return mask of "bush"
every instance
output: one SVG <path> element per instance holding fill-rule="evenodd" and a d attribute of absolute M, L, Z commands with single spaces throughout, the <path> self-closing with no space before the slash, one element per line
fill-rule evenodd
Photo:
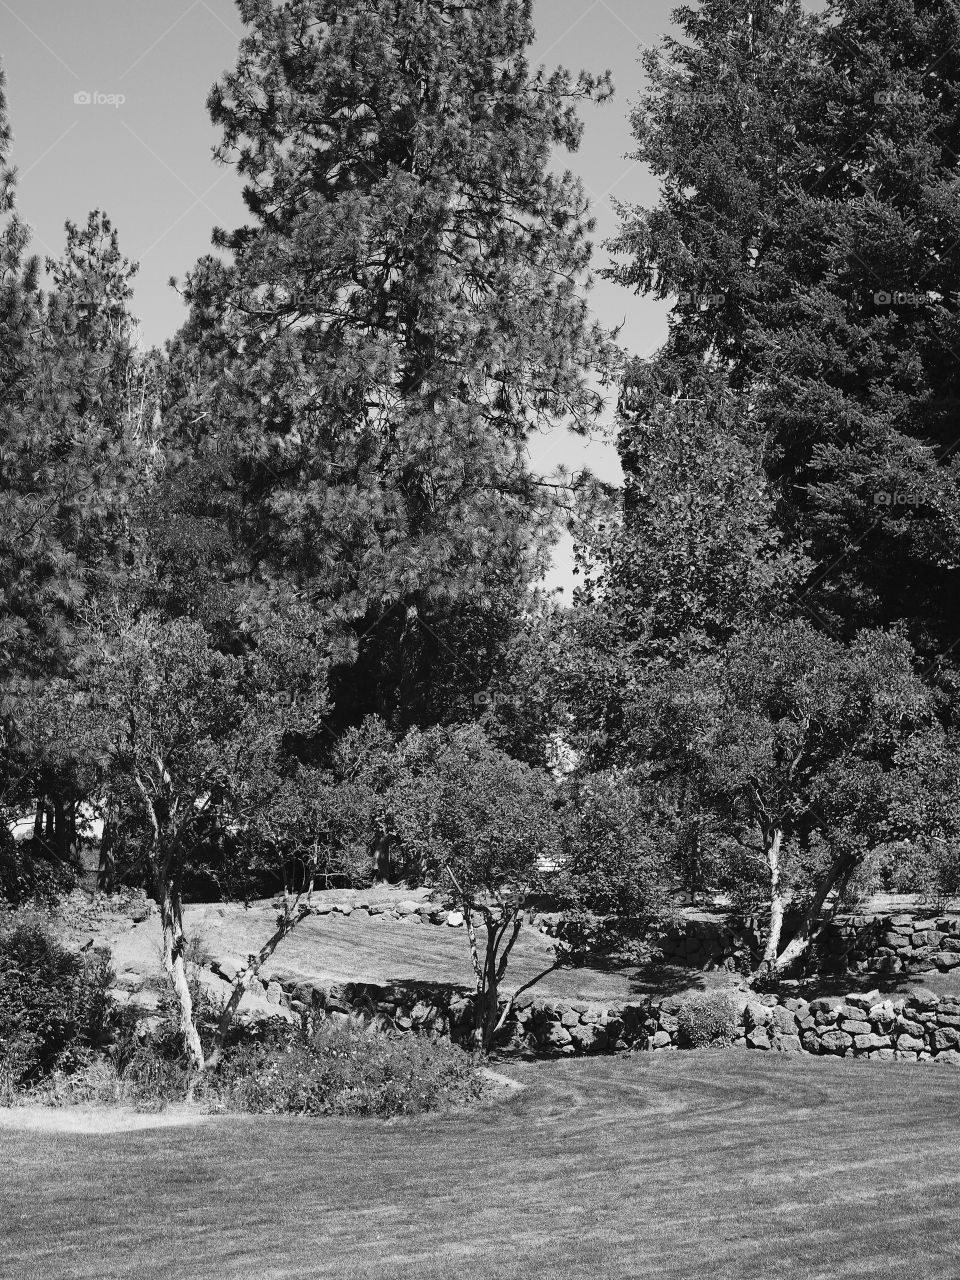
<path fill-rule="evenodd" d="M 80 1062 L 89 1049 L 103 1046 L 109 1035 L 109 1012 L 106 991 L 112 977 L 109 965 L 101 956 L 84 957 L 69 952 L 55 939 L 46 920 L 36 911 L 22 911 L 0 918 L 0 1077 L 5 1078 L 9 1090 L 31 1085 L 57 1068 L 68 1069 Z"/>
<path fill-rule="evenodd" d="M 353 1022 L 339 1024 L 327 1021 L 312 1033 L 277 1030 L 263 1043 L 235 1046 L 227 1055 L 215 1086 L 212 1080 L 206 1086 L 218 1088 L 225 1108 L 257 1113 L 327 1116 L 336 1115 L 387 1117 L 436 1110 L 475 1100 L 482 1095 L 482 1080 L 473 1057 L 445 1040 L 375 1031 Z"/>
<path fill-rule="evenodd" d="M 51 857 L 42 846 L 31 840 L 16 842 L 5 826 L 0 823 L 0 902 L 15 908 L 32 902 L 50 907 L 63 895 L 73 889 L 76 883 L 76 875 L 70 866 Z"/>
<path fill-rule="evenodd" d="M 738 1027 L 736 1012 L 730 999 L 723 992 L 691 996 L 681 1006 L 678 1013 L 678 1026 L 681 1044 L 689 1048 L 701 1048 L 730 1044 L 737 1035 Z"/>

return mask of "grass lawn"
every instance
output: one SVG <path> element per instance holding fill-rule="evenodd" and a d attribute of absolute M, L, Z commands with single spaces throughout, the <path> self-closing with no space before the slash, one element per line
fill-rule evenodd
<path fill-rule="evenodd" d="M 471 1114 L 391 1123 L 252 1118 L 211 1120 L 200 1126 L 97 1136 L 0 1130 L 0 1274 L 7 1280 L 271 1280 L 318 1277 L 604 1278 L 712 1280 L 960 1276 L 960 1073 L 951 1068 L 731 1053 L 663 1054 L 508 1066 L 502 1070 L 529 1087 Z"/>
<path fill-rule="evenodd" d="M 466 931 L 357 913 L 349 917 L 333 915 L 307 919 L 287 938 L 264 969 L 265 978 L 279 971 L 340 982 L 392 983 L 433 982 L 474 985 Z M 583 968 L 552 973 L 538 985 L 537 992 L 561 998 L 625 1002 L 649 991 L 664 995 L 683 990 L 702 990 L 732 982 L 727 971 L 705 973 L 690 969 L 627 966 Z M 189 906 L 184 914 L 187 933 L 200 939 L 210 954 L 243 957 L 261 947 L 275 927 L 276 909 L 260 902 L 246 910 L 241 906 Z M 120 932 L 110 939 L 117 970 L 129 968 L 146 975 L 159 970 L 161 943 L 159 923 L 155 919 Z M 525 926 L 512 953 L 506 986 L 516 988 L 552 965 L 556 951 L 552 939 Z"/>

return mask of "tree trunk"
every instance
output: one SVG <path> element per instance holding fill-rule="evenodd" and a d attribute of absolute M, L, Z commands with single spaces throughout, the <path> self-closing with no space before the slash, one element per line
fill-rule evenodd
<path fill-rule="evenodd" d="M 192 1066 L 200 1073 L 204 1070 L 204 1056 L 198 1031 L 195 1023 L 192 998 L 187 980 L 185 964 L 185 939 L 182 923 L 182 909 L 179 896 L 163 875 L 157 875 L 157 887 L 163 933 L 163 958 L 164 968 L 171 980 L 179 1007 L 179 1029 Z"/>
<path fill-rule="evenodd" d="M 775 962 L 776 972 L 782 972 L 797 961 L 807 952 L 816 932 L 822 910 L 827 897 L 843 876 L 851 870 L 851 859 L 845 854 L 837 857 L 823 878 L 816 892 L 810 902 L 791 940 Z"/>
<path fill-rule="evenodd" d="M 775 829 L 766 840 L 766 859 L 769 872 L 769 897 L 771 914 L 763 956 L 760 964 L 751 976 L 751 982 L 766 973 L 770 973 L 775 967 L 782 934 L 786 903 L 782 890 L 781 861 L 783 834 L 782 829 Z"/>
<path fill-rule="evenodd" d="M 55 850 L 58 861 L 62 864 L 69 860 L 69 836 L 65 804 L 62 796 L 59 792 L 54 794 L 54 832 Z"/>
<path fill-rule="evenodd" d="M 236 978 L 229 998 L 219 1018 L 212 1051 L 205 1061 L 207 1069 L 215 1067 L 221 1062 L 225 1041 L 237 1010 L 254 977 L 258 975 L 264 965 L 287 935 L 306 917 L 317 912 L 308 899 L 307 903 L 287 902 L 276 931 L 255 956 L 250 957 L 248 965 Z M 310 888 L 311 895 L 313 887 L 312 881 Z"/>

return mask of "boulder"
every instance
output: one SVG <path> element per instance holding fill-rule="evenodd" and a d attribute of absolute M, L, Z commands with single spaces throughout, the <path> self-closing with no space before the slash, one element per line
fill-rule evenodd
<path fill-rule="evenodd" d="M 948 971 L 960 966 L 960 952 L 954 951 L 945 951 L 941 950 L 932 954 L 930 958 L 932 963 L 939 969 Z"/>
<path fill-rule="evenodd" d="M 234 956 L 223 956 L 212 961 L 211 969 L 229 983 L 233 983 L 238 975 L 245 966 L 244 961 Z"/>
<path fill-rule="evenodd" d="M 940 1005 L 940 997 L 934 992 L 928 989 L 920 987 L 912 991 L 910 994 L 908 1003 L 918 1010 L 934 1010 Z"/>
<path fill-rule="evenodd" d="M 558 1022 L 549 1022 L 537 1038 L 541 1048 L 557 1050 L 572 1044 L 572 1038 L 570 1032 Z"/>
<path fill-rule="evenodd" d="M 899 1052 L 918 1053 L 926 1048 L 925 1042 L 922 1038 L 906 1034 L 901 1034 L 896 1041 L 896 1047 Z"/>
<path fill-rule="evenodd" d="M 417 900 L 403 900 L 395 905 L 396 914 L 401 917 L 405 917 L 418 912 L 421 905 Z"/>
<path fill-rule="evenodd" d="M 836 1054 L 845 1054 L 852 1044 L 851 1036 L 840 1030 L 832 1029 L 823 1033 L 819 1038 L 820 1049 L 821 1053 Z"/>
<path fill-rule="evenodd" d="M 840 1022 L 840 1029 L 850 1035 L 855 1036 L 869 1035 L 872 1031 L 872 1027 L 870 1022 L 866 1020 L 856 1020 L 848 1018 L 843 1018 Z"/>
<path fill-rule="evenodd" d="M 771 1009 L 771 1024 L 774 1030 L 778 1031 L 782 1036 L 791 1037 L 796 1036 L 798 1024 L 796 1015 L 792 1011 L 780 1005 Z"/>
<path fill-rule="evenodd" d="M 891 1043 L 889 1037 L 872 1034 L 858 1034 L 854 1036 L 854 1046 L 858 1052 L 862 1052 L 870 1050 L 878 1050 L 882 1048 L 891 1048 Z"/>
<path fill-rule="evenodd" d="M 573 1044 L 582 1052 L 597 1052 L 607 1047 L 608 1041 L 608 1035 L 604 1028 L 595 1024 L 586 1024 L 573 1027 L 570 1032 Z"/>
<path fill-rule="evenodd" d="M 745 1007 L 743 1016 L 744 1024 L 749 1031 L 755 1028 L 761 1028 L 770 1024 L 773 1019 L 773 1012 L 770 1006 L 762 1004 L 757 1001 L 750 1001 Z"/>
<path fill-rule="evenodd" d="M 456 911 L 452 911 L 447 914 L 445 923 L 449 927 L 455 928 L 464 926 L 464 917 L 462 912 Z"/>
<path fill-rule="evenodd" d="M 801 1052 L 803 1048 L 800 1037 L 795 1035 L 784 1035 L 779 1038 L 777 1047 L 784 1052 Z"/>
<path fill-rule="evenodd" d="M 830 997 L 819 997 L 810 1002 L 810 1011 L 815 1015 L 828 1015 L 835 1014 L 844 1004 L 843 1000 L 838 997 L 828 996 Z"/>
<path fill-rule="evenodd" d="M 755 1026 L 753 1030 L 749 1031 L 746 1040 L 747 1045 L 750 1049 L 761 1050 L 771 1050 L 771 1042 L 766 1030 L 761 1026 Z"/>
<path fill-rule="evenodd" d="M 869 1011 L 870 1008 L 881 1001 L 881 994 L 877 989 L 869 992 L 848 994 L 845 1002 L 847 1006 L 862 1013 Z"/>
<path fill-rule="evenodd" d="M 654 1050 L 663 1049 L 670 1047 L 672 1043 L 672 1039 L 669 1033 L 665 1031 L 658 1031 L 651 1037 L 650 1048 Z"/>

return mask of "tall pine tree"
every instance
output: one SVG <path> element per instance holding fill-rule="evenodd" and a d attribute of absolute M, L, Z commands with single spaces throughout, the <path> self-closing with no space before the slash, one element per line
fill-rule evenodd
<path fill-rule="evenodd" d="M 527 447 L 532 433 L 564 423 L 586 431 L 602 407 L 592 376 L 604 377 L 615 355 L 582 298 L 591 249 L 586 198 L 574 177 L 550 173 L 552 151 L 580 142 L 576 101 L 608 94 L 606 79 L 530 70 L 526 53 L 533 36 L 530 0 L 495 0 L 480 7 L 462 0 L 240 1 L 247 29 L 236 67 L 213 91 L 210 110 L 225 134 L 221 154 L 243 174 L 251 224 L 216 238 L 230 260 L 201 262 L 186 283 L 192 318 L 171 351 L 170 437 L 219 460 L 239 540 L 261 589 L 300 591 L 342 628 L 354 660 L 335 673 L 332 691 L 344 722 L 376 710 L 399 728 L 463 713 L 518 613 L 527 583 L 537 574 L 555 491 L 532 472 Z"/>

